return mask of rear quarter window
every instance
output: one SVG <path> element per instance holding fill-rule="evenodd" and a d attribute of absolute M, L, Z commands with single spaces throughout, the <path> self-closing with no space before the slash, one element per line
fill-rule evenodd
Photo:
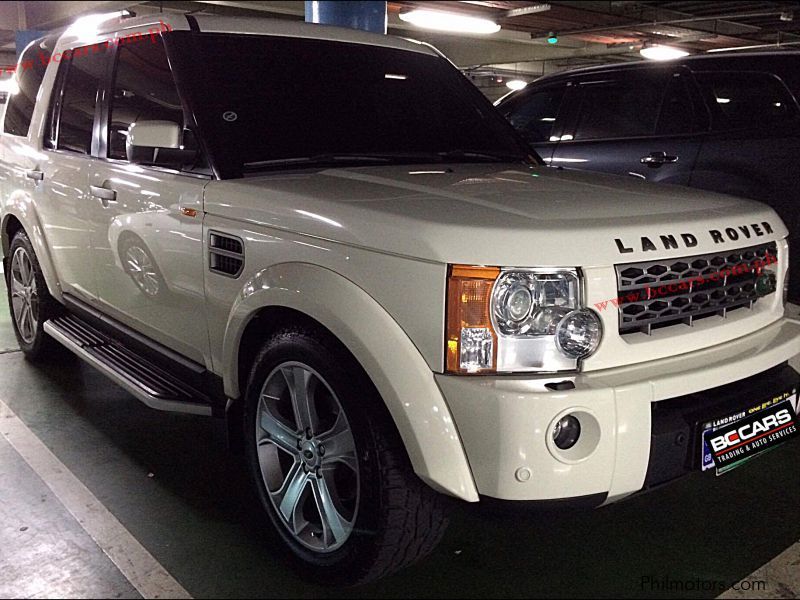
<path fill-rule="evenodd" d="M 765 72 L 695 72 L 695 77 L 712 109 L 714 115 L 712 128 L 717 131 L 760 128 L 788 123 L 796 119 L 798 114 L 798 108 L 794 98 L 782 80 L 774 74 Z"/>
<path fill-rule="evenodd" d="M 33 42 L 24 51 L 17 67 L 15 75 L 19 90 L 9 96 L 3 127 L 4 133 L 24 137 L 28 135 L 36 101 L 52 51 L 44 42 Z"/>

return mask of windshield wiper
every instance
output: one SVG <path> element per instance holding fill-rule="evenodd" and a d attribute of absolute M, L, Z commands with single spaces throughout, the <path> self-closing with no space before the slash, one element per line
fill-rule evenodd
<path fill-rule="evenodd" d="M 441 152 L 419 152 L 338 154 L 334 153 L 320 154 L 311 156 L 286 158 L 244 163 L 243 172 L 249 172 L 274 169 L 297 168 L 320 166 L 338 166 L 344 164 L 409 164 L 455 162 L 525 162 L 525 157 L 513 155 L 466 150 L 454 150 Z"/>
<path fill-rule="evenodd" d="M 454 150 L 450 151 L 436 153 L 443 161 L 450 162 L 466 159 L 471 160 L 487 160 L 495 162 L 523 162 L 526 160 L 524 156 L 469 150 Z"/>
<path fill-rule="evenodd" d="M 244 163 L 243 168 L 244 172 L 276 168 L 312 166 L 345 163 L 361 164 L 362 163 L 387 163 L 392 162 L 391 158 L 382 155 L 356 154 L 351 155 L 347 154 L 321 154 L 305 157 L 298 157 L 259 161 Z"/>

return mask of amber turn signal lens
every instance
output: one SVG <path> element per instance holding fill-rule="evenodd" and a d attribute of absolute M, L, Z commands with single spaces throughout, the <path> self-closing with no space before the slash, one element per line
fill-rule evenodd
<path fill-rule="evenodd" d="M 500 268 L 453 265 L 450 269 L 447 288 L 446 345 L 446 363 L 448 372 L 457 373 L 473 373 L 496 370 L 496 359 L 497 337 L 491 322 L 490 311 L 491 294 L 495 281 L 500 273 Z"/>

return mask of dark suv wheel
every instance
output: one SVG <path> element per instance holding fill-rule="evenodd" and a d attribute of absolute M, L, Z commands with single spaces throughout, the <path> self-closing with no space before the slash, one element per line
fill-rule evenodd
<path fill-rule="evenodd" d="M 14 237 L 10 246 L 10 257 L 6 279 L 9 304 L 15 334 L 21 349 L 27 358 L 35 360 L 45 358 L 50 354 L 58 350 L 58 345 L 44 331 L 42 327 L 45 321 L 61 314 L 62 308 L 50 295 L 34 249 L 25 231 L 19 231 Z"/>
<path fill-rule="evenodd" d="M 258 355 L 250 375 L 245 405 L 245 442 L 249 468 L 263 506 L 279 535 L 291 549 L 302 574 L 312 581 L 343 585 L 362 583 L 393 572 L 432 552 L 446 529 L 445 499 L 416 477 L 396 429 L 371 382 L 352 356 L 328 333 L 308 326 L 285 329 L 271 337 Z"/>

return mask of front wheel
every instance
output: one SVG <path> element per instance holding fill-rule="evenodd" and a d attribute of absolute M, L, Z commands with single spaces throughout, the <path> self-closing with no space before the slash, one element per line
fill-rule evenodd
<path fill-rule="evenodd" d="M 249 467 L 262 504 L 279 535 L 292 551 L 301 572 L 314 581 L 344 585 L 361 583 L 386 575 L 418 560 L 433 550 L 446 529 L 444 499 L 415 476 L 403 446 L 385 407 L 360 366 L 327 332 L 301 327 L 280 331 L 265 344 L 252 369 L 247 392 L 245 415 L 245 435 Z"/>

